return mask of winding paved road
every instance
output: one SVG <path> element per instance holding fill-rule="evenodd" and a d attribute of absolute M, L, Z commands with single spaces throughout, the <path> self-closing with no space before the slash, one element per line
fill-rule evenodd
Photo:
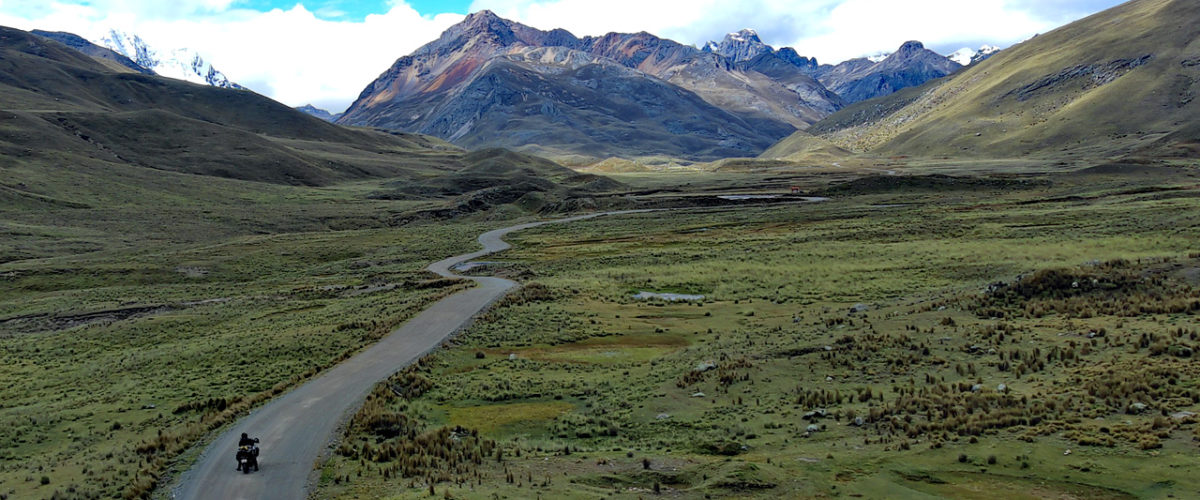
<path fill-rule="evenodd" d="M 293 500 L 306 498 L 308 482 L 317 474 L 315 468 L 335 440 L 335 433 L 344 416 L 360 405 L 373 386 L 434 349 L 455 333 L 468 325 L 473 318 L 518 284 L 512 281 L 493 277 L 464 277 L 477 282 L 477 286 L 440 300 L 368 349 L 254 411 L 218 436 L 204 451 L 193 467 L 182 475 L 170 495 L 178 499 L 270 499 Z M 518 225 L 483 233 L 478 239 L 484 250 L 453 257 L 431 264 L 427 269 L 444 277 L 460 277 L 449 270 L 456 264 L 510 248 L 501 238 L 507 234 L 545 224 L 576 221 L 605 215 L 644 212 L 648 210 L 603 213 Z M 234 453 L 239 436 L 243 431 L 261 439 L 260 471 L 247 475 L 235 471 Z"/>

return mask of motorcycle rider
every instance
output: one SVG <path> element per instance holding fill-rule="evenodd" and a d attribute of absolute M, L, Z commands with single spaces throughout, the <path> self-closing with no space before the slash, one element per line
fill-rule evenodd
<path fill-rule="evenodd" d="M 239 442 L 236 457 L 238 464 L 237 470 L 241 470 L 242 466 L 242 458 L 246 457 L 246 465 L 247 471 L 252 464 L 256 470 L 258 469 L 257 458 L 259 451 L 257 444 L 260 440 L 256 438 L 250 438 L 247 433 L 242 433 Z"/>

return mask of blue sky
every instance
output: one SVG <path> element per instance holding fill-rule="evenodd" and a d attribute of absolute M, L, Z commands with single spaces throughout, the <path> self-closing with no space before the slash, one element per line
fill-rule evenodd
<path fill-rule="evenodd" d="M 322 19 L 360 21 L 370 14 L 383 14 L 390 10 L 392 2 L 385 0 L 318 0 L 314 1 L 302 0 L 236 0 L 233 6 L 265 12 L 274 9 L 288 10 L 300 2 Z M 445 13 L 467 14 L 472 0 L 413 0 L 406 3 L 424 16 L 432 16 Z"/>
<path fill-rule="evenodd" d="M 164 53 L 181 47 L 195 50 L 233 81 L 292 106 L 310 103 L 338 113 L 396 60 L 434 39 L 468 13 L 488 8 L 503 17 L 545 30 L 564 28 L 579 36 L 644 31 L 696 47 L 743 28 L 756 28 L 764 42 L 775 47 L 793 47 L 802 55 L 835 64 L 846 59 L 893 51 L 907 40 L 920 40 L 929 48 L 943 54 L 987 44 L 1005 47 L 1123 2 L 1118 0 L 52 0 L 0 0 L 0 24 L 25 29 L 69 31 L 98 42 L 112 28 L 137 34 Z"/>

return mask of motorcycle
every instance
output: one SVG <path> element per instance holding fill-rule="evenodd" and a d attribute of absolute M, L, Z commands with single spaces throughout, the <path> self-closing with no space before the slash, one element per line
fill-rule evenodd
<path fill-rule="evenodd" d="M 259 471 L 258 459 L 259 449 L 257 445 L 240 445 L 236 453 L 236 457 L 238 464 L 237 470 L 241 470 L 244 474 L 250 474 L 250 468 L 253 467 L 255 471 Z M 257 443 L 260 441 L 256 438 L 253 443 Z"/>

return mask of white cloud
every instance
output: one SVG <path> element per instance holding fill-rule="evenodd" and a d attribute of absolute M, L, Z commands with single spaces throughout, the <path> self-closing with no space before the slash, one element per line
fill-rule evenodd
<path fill-rule="evenodd" d="M 463 16 L 451 13 L 425 18 L 402 0 L 388 0 L 389 11 L 358 21 L 323 20 L 297 0 L 295 7 L 263 13 L 239 8 L 235 0 L 90 0 L 83 6 L 76 0 L 0 0 L 0 25 L 70 31 L 97 41 L 109 27 L 135 32 L 161 49 L 194 48 L 233 80 L 292 106 L 310 102 L 335 112 L 345 108 L 363 88 L 400 57 L 433 39 Z M 1073 19 L 1118 4 L 1118 0 L 606 0 L 474 0 L 470 10 L 491 9 L 500 15 L 542 29 L 565 28 L 580 36 L 643 31 L 697 46 L 743 27 L 757 28 L 764 42 L 778 47 L 794 46 L 801 55 L 815 56 L 824 64 L 894 49 L 906 40 L 917 39 L 941 53 L 988 43 L 1005 46 Z"/>
<path fill-rule="evenodd" d="M 984 42 L 1006 46 L 1058 26 L 1065 22 L 1119 4 L 1122 0 L 743 0 L 611 0 L 604 2 L 589 0 L 474 0 L 471 10 L 490 9 L 501 15 L 544 29 L 563 27 L 578 35 L 599 35 L 612 31 L 631 32 L 646 31 L 684 43 L 699 46 L 709 40 L 719 40 L 725 33 L 748 27 L 757 29 L 763 41 L 776 47 L 793 46 L 803 55 L 817 57 L 821 62 L 837 63 L 845 59 L 894 50 L 907 40 L 920 40 L 933 49 L 948 53 L 965 45 L 977 47 Z"/>
<path fill-rule="evenodd" d="M 920 40 L 932 48 L 941 48 L 944 53 L 970 43 L 992 42 L 1006 46 L 1037 33 L 1053 29 L 1055 24 L 1035 18 L 1030 12 L 1008 9 L 1004 0 L 974 0 L 968 3 L 957 0 L 926 0 L 907 2 L 898 2 L 887 0 L 846 0 L 834 8 L 820 24 L 820 33 L 799 38 L 792 42 L 799 53 L 817 55 L 819 59 L 836 61 L 884 50 L 894 50 L 907 40 Z"/>
<path fill-rule="evenodd" d="M 189 48 L 196 50 L 232 80 L 289 105 L 296 106 L 311 102 L 335 112 L 343 110 L 372 81 L 399 57 L 434 39 L 449 26 L 461 20 L 461 15 L 447 13 L 427 19 L 403 2 L 397 2 L 384 14 L 369 15 L 362 21 L 331 21 L 321 19 L 300 4 L 287 10 L 276 9 L 265 13 L 241 9 L 229 9 L 230 0 L 194 0 L 190 2 L 192 10 L 223 9 L 219 13 L 184 17 L 159 16 L 154 6 L 149 9 L 153 16 L 133 8 L 106 10 L 109 4 L 171 3 L 121 1 L 95 2 L 105 7 L 52 3 L 36 17 L 19 17 L 9 0 L 0 0 L 0 24 L 28 30 L 35 28 L 73 32 L 92 40 L 99 40 L 111 27 L 135 33 L 159 49 Z"/>

